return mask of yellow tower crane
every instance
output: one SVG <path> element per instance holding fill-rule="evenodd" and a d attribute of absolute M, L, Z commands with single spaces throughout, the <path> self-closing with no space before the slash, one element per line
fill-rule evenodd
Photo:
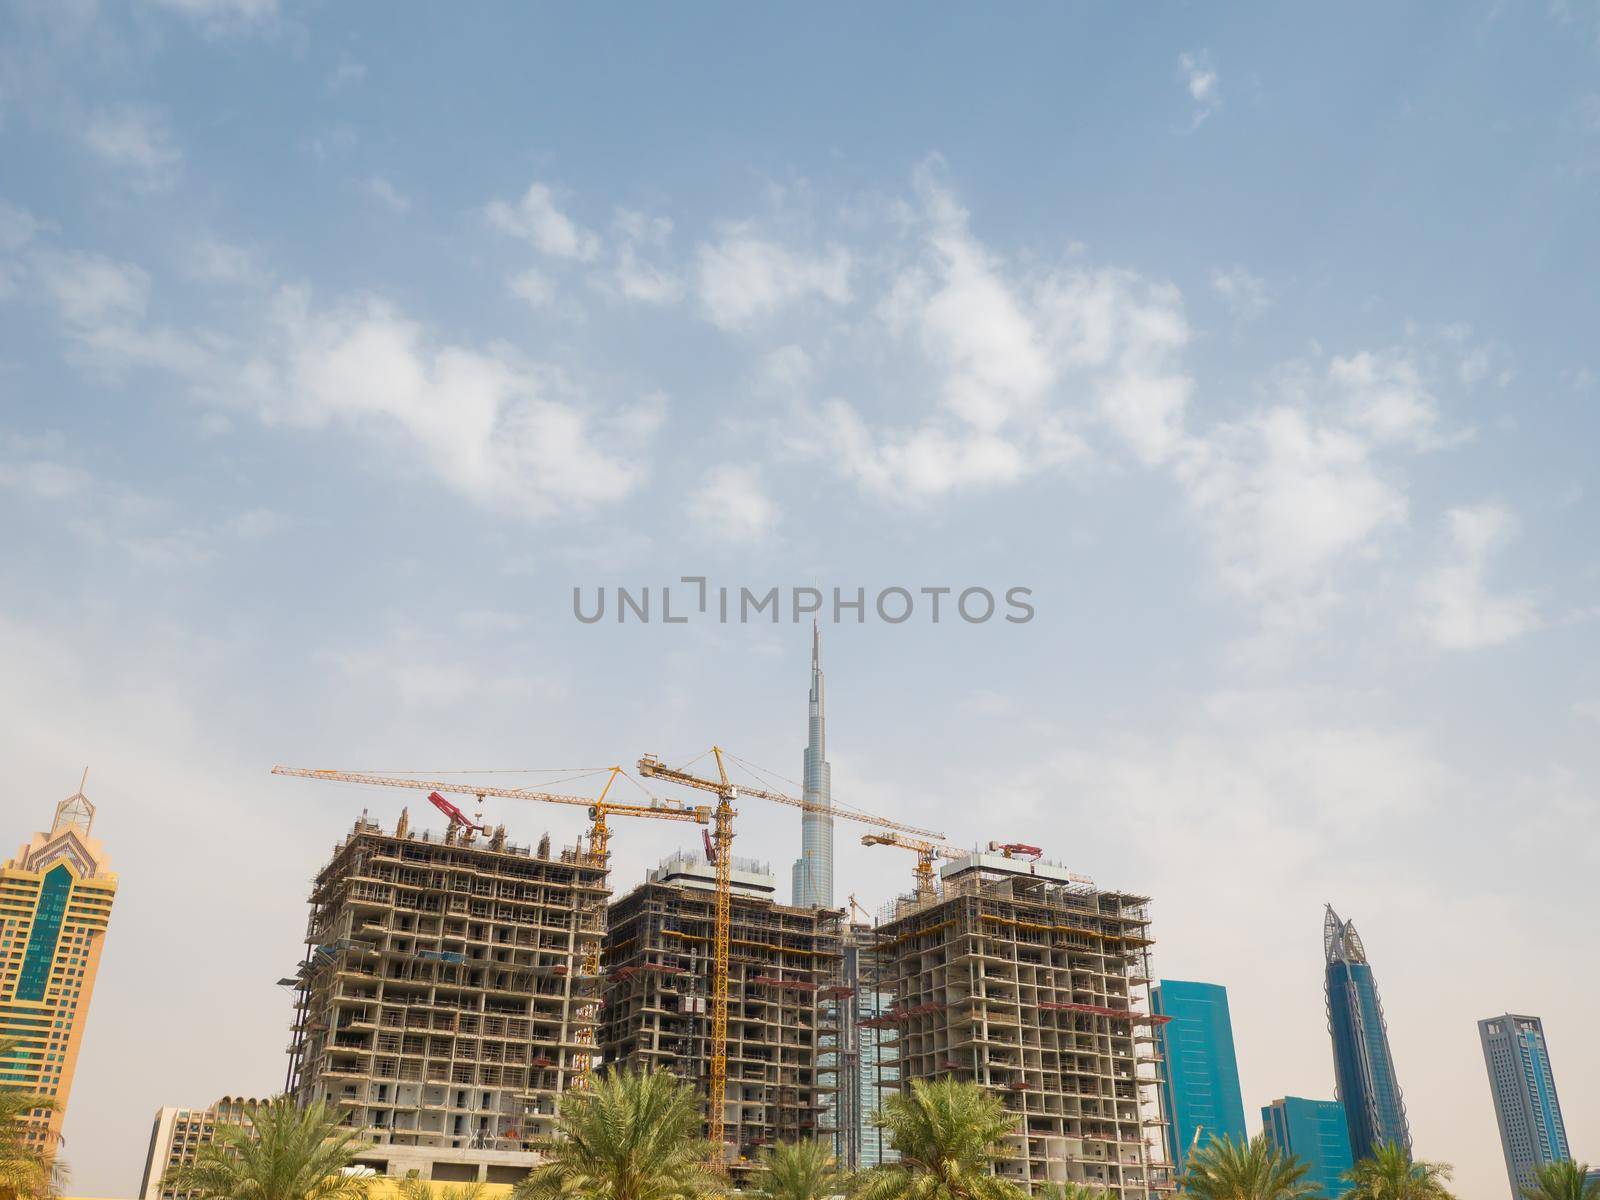
<path fill-rule="evenodd" d="M 896 822 L 849 806 L 814 804 L 777 791 L 731 782 L 725 759 L 735 757 L 715 745 L 711 750 L 718 771 L 715 779 L 695 775 L 683 769 L 669 767 L 654 755 L 644 755 L 637 764 L 642 775 L 715 794 L 718 802 L 712 814 L 711 849 L 715 856 L 716 894 L 712 965 L 711 1057 L 707 1101 L 709 1139 L 719 1164 L 727 1155 L 724 1140 L 727 1069 L 727 1044 L 731 934 L 731 886 L 734 798 L 750 796 L 814 812 L 903 832 L 938 838 L 943 834 Z"/>
<path fill-rule="evenodd" d="M 607 868 L 611 833 L 607 818 L 614 816 L 694 822 L 702 826 L 709 824 L 712 812 L 708 806 L 688 806 L 672 800 L 653 800 L 647 804 L 620 803 L 606 798 L 623 768 L 613 765 L 598 798 L 532 790 L 324 769 L 297 768 L 279 765 L 272 768 L 271 774 L 333 782 L 429 791 L 429 801 L 470 838 L 473 832 L 490 833 L 487 827 L 477 824 L 440 793 L 473 796 L 480 801 L 487 796 L 582 807 L 587 809 L 590 820 L 588 858 L 591 863 Z M 600 974 L 602 945 L 598 937 L 585 944 L 580 970 L 583 976 L 593 978 Z M 573 1063 L 578 1073 L 578 1086 L 586 1086 L 593 1055 L 584 1053 Z"/>
<path fill-rule="evenodd" d="M 914 871 L 915 893 L 919 899 L 931 898 L 936 892 L 934 872 L 934 863 L 939 858 L 951 859 L 962 857 L 968 852 L 934 842 L 905 836 L 896 831 L 864 835 L 861 840 L 864 846 L 893 846 L 913 851 L 917 854 L 917 861 Z"/>

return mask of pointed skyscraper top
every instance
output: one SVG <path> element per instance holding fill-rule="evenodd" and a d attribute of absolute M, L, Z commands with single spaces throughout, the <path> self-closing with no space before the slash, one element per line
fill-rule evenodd
<path fill-rule="evenodd" d="M 87 836 L 91 831 L 96 807 L 89 801 L 84 792 L 88 770 L 86 766 L 76 793 L 57 804 L 51 834 L 57 833 L 67 826 L 74 827 Z"/>
<path fill-rule="evenodd" d="M 831 772 L 826 756 L 824 677 L 820 664 L 820 624 L 814 620 L 811 674 L 808 709 L 808 734 L 803 763 L 803 797 L 811 809 L 802 813 L 801 829 L 802 839 L 801 854 L 794 864 L 792 874 L 792 903 L 801 907 L 833 908 L 833 818 L 816 809 L 831 807 Z"/>
<path fill-rule="evenodd" d="M 1325 908 L 1324 939 L 1325 957 L 1328 962 L 1340 962 L 1356 964 L 1366 964 L 1367 959 L 1362 942 L 1353 922 L 1342 921 L 1329 903 Z"/>

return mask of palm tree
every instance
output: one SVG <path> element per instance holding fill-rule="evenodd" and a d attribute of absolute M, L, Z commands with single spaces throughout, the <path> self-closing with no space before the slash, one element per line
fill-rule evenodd
<path fill-rule="evenodd" d="M 1345 1176 L 1351 1186 L 1341 1200 L 1453 1200 L 1453 1195 L 1446 1186 L 1453 1169 L 1447 1164 L 1411 1159 L 1409 1148 L 1390 1142 L 1377 1150 L 1373 1156 L 1357 1162 Z"/>
<path fill-rule="evenodd" d="M 584 1200 L 679 1200 L 721 1193 L 726 1181 L 708 1165 L 713 1149 L 702 1135 L 703 1119 L 696 1091 L 662 1068 L 646 1073 L 627 1069 L 595 1078 L 590 1088 L 565 1093 L 559 1110 L 557 1137 L 547 1151 L 548 1159 L 513 1189 L 513 1200 L 553 1200 L 557 1197 L 580 1197 Z"/>
<path fill-rule="evenodd" d="M 1002 1101 L 971 1082 L 944 1079 L 912 1082 L 910 1090 L 888 1098 L 876 1123 L 889 1132 L 891 1146 L 900 1153 L 899 1161 L 880 1165 L 858 1176 L 857 1200 L 1026 1200 L 1026 1192 L 1019 1185 L 989 1173 L 992 1165 L 1002 1154 L 1001 1143 L 1017 1129 L 1018 1118 L 1007 1111 Z"/>
<path fill-rule="evenodd" d="M 431 1183 L 423 1179 L 413 1170 L 396 1186 L 401 1200 L 483 1200 L 488 1185 L 481 1181 L 470 1182 L 458 1187 L 443 1187 L 436 1191 Z"/>
<path fill-rule="evenodd" d="M 27 1118 L 34 1111 L 53 1107 L 52 1098 L 11 1087 L 0 1087 L 0 1200 L 29 1200 L 50 1195 L 51 1191 L 53 1160 L 49 1153 L 29 1145 L 26 1138 Z M 0 1060 L 11 1057 L 20 1044 L 17 1038 L 0 1038 Z"/>
<path fill-rule="evenodd" d="M 1318 1187 L 1305 1179 L 1309 1165 L 1292 1155 L 1284 1155 L 1261 1134 L 1248 1141 L 1227 1136 L 1216 1137 L 1191 1152 L 1180 1179 L 1181 1194 L 1201 1200 L 1294 1200 L 1315 1194 Z"/>
<path fill-rule="evenodd" d="M 816 1139 L 776 1145 L 761 1156 L 759 1171 L 744 1191 L 758 1200 L 823 1200 L 848 1193 L 852 1182 L 850 1173 L 839 1168 L 831 1148 Z"/>
<path fill-rule="evenodd" d="M 250 1110 L 249 1124 L 219 1128 L 212 1143 L 200 1147 L 195 1164 L 170 1172 L 163 1186 L 192 1193 L 201 1200 L 363 1200 L 367 1192 L 367 1179 L 347 1172 L 363 1143 L 358 1132 L 339 1126 L 331 1109 L 321 1101 L 301 1110 L 289 1096 L 279 1096 Z"/>
<path fill-rule="evenodd" d="M 1534 1186 L 1521 1188 L 1521 1194 L 1528 1200 L 1600 1200 L 1600 1177 L 1591 1178 L 1589 1164 L 1563 1161 L 1545 1164 L 1537 1168 Z"/>

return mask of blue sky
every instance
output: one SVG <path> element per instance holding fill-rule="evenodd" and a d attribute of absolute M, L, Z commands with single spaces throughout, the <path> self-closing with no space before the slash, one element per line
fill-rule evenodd
<path fill-rule="evenodd" d="M 579 625 L 571 589 L 660 586 L 694 574 L 734 588 L 1031 587 L 1031 623 L 824 622 L 836 797 L 935 824 L 960 844 L 1019 837 L 1094 878 L 1154 895 L 1161 972 L 1230 986 L 1247 1106 L 1333 1090 L 1318 962 L 1323 901 L 1357 922 L 1375 961 L 1420 1152 L 1456 1162 L 1464 1196 L 1504 1188 L 1474 1020 L 1509 1008 L 1545 1016 L 1575 1151 L 1600 1120 L 1600 1053 L 1589 1026 L 1600 689 L 1594 445 L 1600 433 L 1595 211 L 1600 194 L 1600 13 L 1592 5 L 1042 8 L 700 6 L 671 14 L 498 7 L 473 14 L 234 0 L 9 6 L 0 39 L 0 534 L 0 719 L 18 840 L 74 785 L 84 764 L 123 886 L 67 1129 L 79 1190 L 131 1195 L 155 1108 L 280 1087 L 289 1003 L 271 984 L 297 960 L 305 881 L 362 804 L 391 818 L 399 799 L 269 779 L 272 762 L 375 768 L 549 767 L 692 756 L 715 740 L 791 779 L 799 775 L 809 643 L 803 624 Z M 906 885 L 902 862 L 848 847 L 840 878 L 872 906 Z M 740 849 L 788 869 L 799 821 L 750 808 Z M 670 828 L 618 836 L 619 884 L 674 847 Z M 496 812 L 527 838 L 578 833 L 568 813 Z"/>

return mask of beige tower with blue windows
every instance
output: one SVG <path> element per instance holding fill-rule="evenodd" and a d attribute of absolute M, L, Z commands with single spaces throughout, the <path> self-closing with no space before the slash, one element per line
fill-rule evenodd
<path fill-rule="evenodd" d="M 11 1049 L 0 1057 L 0 1084 L 52 1097 L 54 1108 L 35 1112 L 26 1135 L 32 1143 L 53 1151 L 59 1140 L 117 882 L 100 842 L 92 836 L 95 807 L 80 790 L 57 805 L 50 831 L 36 833 L 0 870 L 0 1037 Z"/>

